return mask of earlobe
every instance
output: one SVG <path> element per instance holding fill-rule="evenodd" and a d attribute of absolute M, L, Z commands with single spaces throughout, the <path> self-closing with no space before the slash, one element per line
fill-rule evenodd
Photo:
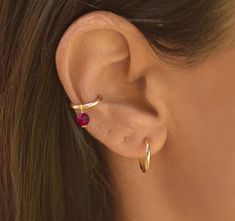
<path fill-rule="evenodd" d="M 94 102 L 98 95 L 102 95 L 102 100 L 92 108 L 88 108 L 85 112 L 90 118 L 90 122 L 86 125 L 86 129 L 95 137 L 108 148 L 121 156 L 140 158 L 145 156 L 145 146 L 143 142 L 147 136 L 151 144 L 151 153 L 153 154 L 159 151 L 165 143 L 167 135 L 167 127 L 164 120 L 154 104 L 146 96 L 148 89 L 149 91 L 147 75 L 154 70 L 156 63 L 150 51 L 146 40 L 134 26 L 124 19 L 112 13 L 106 12 L 96 12 L 93 14 L 81 17 L 69 27 L 59 43 L 56 55 L 56 64 L 59 77 L 63 86 L 73 105 L 75 106 Z M 77 116 L 81 116 L 81 108 L 74 109 Z"/>

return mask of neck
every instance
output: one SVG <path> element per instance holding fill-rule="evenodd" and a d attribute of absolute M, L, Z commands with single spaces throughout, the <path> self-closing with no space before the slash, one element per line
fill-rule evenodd
<path fill-rule="evenodd" d="M 149 171 L 146 173 L 142 173 L 139 167 L 138 159 L 129 159 L 122 157 L 110 152 L 106 152 L 104 157 L 108 160 L 108 164 L 111 170 L 111 175 L 110 179 L 111 185 L 115 193 L 114 199 L 115 221 L 129 221 L 144 220 L 153 221 L 159 220 L 170 221 L 189 221 L 203 220 L 201 215 L 203 214 L 197 199 L 195 199 L 194 191 L 192 190 L 193 186 L 186 188 L 183 183 L 185 181 L 183 177 L 179 177 L 176 173 L 175 176 L 169 175 L 172 168 L 170 168 L 172 165 L 167 161 L 166 165 L 170 165 L 168 169 L 164 164 L 164 153 L 158 155 L 151 159 L 151 165 Z"/>

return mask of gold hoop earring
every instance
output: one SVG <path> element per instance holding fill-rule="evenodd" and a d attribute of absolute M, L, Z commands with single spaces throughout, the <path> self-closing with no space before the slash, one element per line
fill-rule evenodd
<path fill-rule="evenodd" d="M 76 104 L 70 103 L 70 107 L 74 109 L 75 110 L 80 110 L 80 112 L 76 117 L 76 122 L 78 126 L 85 128 L 88 124 L 90 120 L 89 115 L 86 113 L 84 113 L 84 110 L 86 110 L 96 106 L 102 99 L 103 101 L 103 96 L 100 95 L 99 94 L 94 102 L 91 102 L 83 104 Z"/>
<path fill-rule="evenodd" d="M 139 163 L 141 170 L 143 173 L 147 172 L 150 166 L 151 153 L 150 146 L 148 139 L 149 138 L 145 138 L 144 141 L 144 142 L 146 146 L 146 155 L 143 159 L 139 159 Z"/>

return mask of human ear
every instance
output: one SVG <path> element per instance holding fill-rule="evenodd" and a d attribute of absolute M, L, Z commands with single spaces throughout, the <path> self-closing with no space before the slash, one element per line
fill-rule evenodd
<path fill-rule="evenodd" d="M 113 13 L 104 11 L 98 11 L 96 12 L 91 12 L 79 18 L 72 24 L 66 30 L 59 43 L 56 54 L 56 64 L 58 75 L 66 93 L 73 104 L 81 104 L 88 103 L 95 100 L 98 94 L 102 95 L 103 99 L 94 107 L 86 111 L 90 117 L 90 121 L 86 128 L 80 128 L 86 130 L 109 149 L 122 156 L 129 157 L 141 157 L 145 156 L 145 151 L 144 138 L 148 136 L 152 154 L 158 152 L 163 146 L 167 137 L 167 126 L 164 116 L 164 108 L 161 98 L 156 102 L 157 93 L 160 89 L 156 91 L 154 86 L 150 77 L 158 67 L 153 55 L 152 49 L 146 39 L 137 28 L 125 19 Z M 79 114 L 78 109 L 75 114 Z"/>

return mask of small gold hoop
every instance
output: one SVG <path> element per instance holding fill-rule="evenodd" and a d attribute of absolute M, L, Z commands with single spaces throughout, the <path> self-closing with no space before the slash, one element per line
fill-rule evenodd
<path fill-rule="evenodd" d="M 146 147 L 146 155 L 143 159 L 139 159 L 139 164 L 142 172 L 145 172 L 143 173 L 147 172 L 150 166 L 151 153 L 150 146 L 149 141 L 148 143 L 148 138 L 145 138 L 144 140 Z"/>
<path fill-rule="evenodd" d="M 80 110 L 82 113 L 84 109 L 85 110 L 86 110 L 91 108 L 97 105 L 103 98 L 103 96 L 99 95 L 98 95 L 96 100 L 93 102 L 88 103 L 84 104 L 77 105 L 72 103 L 70 103 L 70 107 L 71 107 L 76 110 Z"/>

